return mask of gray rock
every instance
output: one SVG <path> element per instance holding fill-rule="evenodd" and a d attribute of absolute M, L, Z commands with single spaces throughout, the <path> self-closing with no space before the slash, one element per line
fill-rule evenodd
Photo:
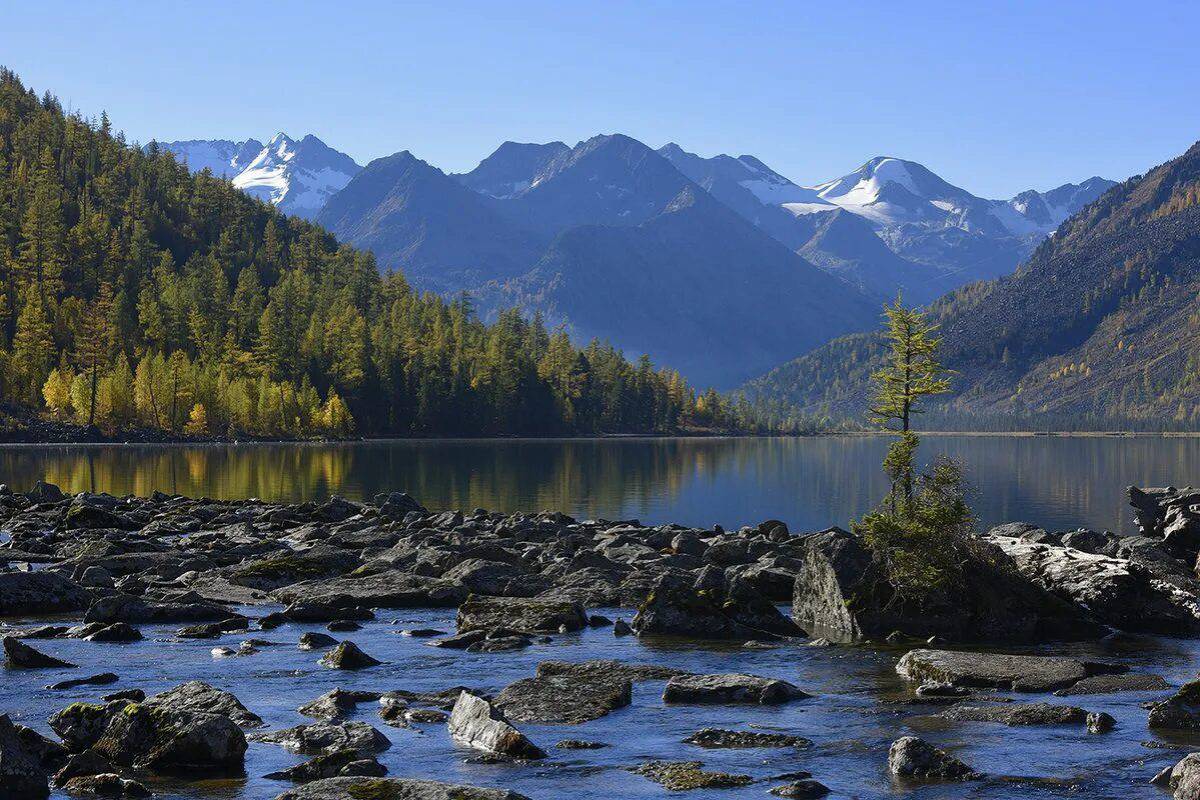
<path fill-rule="evenodd" d="M 1149 712 L 1148 726 L 1153 729 L 1200 731 L 1200 680 L 1194 680 L 1183 685 L 1168 699 L 1154 705 Z"/>
<path fill-rule="evenodd" d="M 144 798 L 152 796 L 150 791 L 140 782 L 123 778 L 114 772 L 74 777 L 65 782 L 61 787 L 66 794 L 86 797 L 90 796 L 112 798 Z"/>
<path fill-rule="evenodd" d="M 70 755 L 62 766 L 55 774 L 53 780 L 54 785 L 60 787 L 71 779 L 82 776 L 103 774 L 114 772 L 115 768 L 109 760 L 93 750 L 89 749 Z"/>
<path fill-rule="evenodd" d="M 276 731 L 255 734 L 251 737 L 256 741 L 276 744 L 295 752 L 312 755 L 326 754 L 338 751 L 351 750 L 368 755 L 388 749 L 391 745 L 390 740 L 371 725 L 359 722 L 318 722 Z"/>
<path fill-rule="evenodd" d="M 52 730 L 58 734 L 68 748 L 73 751 L 81 751 L 94 745 L 103 734 L 112 716 L 123 711 L 130 703 L 124 700 L 116 700 L 103 705 L 84 703 L 74 703 L 52 715 L 48 721 Z"/>
<path fill-rule="evenodd" d="M 1086 677 L 1067 688 L 1054 691 L 1055 696 L 1093 695 L 1140 691 L 1152 691 L 1156 692 L 1168 690 L 1171 685 L 1161 676 L 1156 674 L 1131 672 L 1122 674 L 1105 674 Z"/>
<path fill-rule="evenodd" d="M 459 696 L 447 724 L 452 739 L 458 744 L 492 754 L 527 759 L 540 759 L 546 756 L 545 752 L 509 723 L 503 713 L 482 697 L 463 691 Z"/>
<path fill-rule="evenodd" d="M 335 638 L 319 632 L 308 632 L 301 634 L 297 647 L 302 650 L 310 650 L 321 649 L 335 646 L 339 643 Z"/>
<path fill-rule="evenodd" d="M 0 572 L 0 617 L 51 614 L 84 611 L 92 601 L 92 595 L 85 589 L 57 572 L 39 571 L 35 572 Z"/>
<path fill-rule="evenodd" d="M 16 728 L 7 715 L 0 716 L 0 800 L 41 800 L 49 796 L 48 778 L 37 758 L 27 750 L 20 738 Z"/>
<path fill-rule="evenodd" d="M 564 628 L 568 631 L 580 631 L 586 626 L 586 615 L 581 605 L 569 602 L 542 599 L 491 597 L 472 595 L 459 607 L 457 618 L 457 631 L 461 633 L 478 630 L 490 630 L 505 628 L 528 633 L 556 633 Z"/>
<path fill-rule="evenodd" d="M 352 750 L 345 750 L 317 756 L 308 761 L 288 768 L 284 770 L 267 774 L 265 778 L 277 780 L 289 780 L 295 783 L 307 783 L 312 781 L 337 777 L 355 776 L 362 777 L 383 777 L 388 770 L 373 757 L 365 757 L 359 752 Z"/>
<path fill-rule="evenodd" d="M 74 679 L 57 682 L 46 687 L 54 691 L 61 691 L 85 685 L 108 685 L 117 682 L 119 678 L 115 673 L 101 673 L 95 675 Z"/>
<path fill-rule="evenodd" d="M 770 794 L 780 797 L 807 800 L 812 800 L 826 796 L 830 790 L 824 785 L 818 781 L 810 779 L 803 779 L 770 790 Z"/>
<path fill-rule="evenodd" d="M 636 682 L 652 680 L 666 680 L 676 676 L 692 674 L 682 670 L 664 666 L 649 664 L 633 664 L 607 659 L 578 662 L 550 661 L 540 662 L 537 667 L 537 676 L 566 676 L 585 681 L 629 681 Z"/>
<path fill-rule="evenodd" d="M 975 652 L 919 649 L 911 651 L 901 658 L 896 668 L 901 677 L 920 683 L 938 682 L 976 688 L 998 688 L 1013 691 L 1045 692 L 1071 687 L 1089 676 L 1123 672 L 1125 668 L 1117 665 L 1081 661 L 1073 658 L 998 654 Z"/>
<path fill-rule="evenodd" d="M 106 625 L 83 637 L 84 640 L 94 642 L 129 642 L 141 640 L 143 637 L 139 630 L 123 622 Z"/>
<path fill-rule="evenodd" d="M 1106 712 L 1092 712 L 1087 715 L 1086 722 L 1087 731 L 1092 734 L 1101 734 L 1110 731 L 1116 727 L 1116 719 Z"/>
<path fill-rule="evenodd" d="M 143 599 L 124 594 L 116 594 L 96 600 L 88 609 L 83 620 L 88 623 L 97 622 L 108 624 L 119 622 L 132 623 L 219 622 L 231 618 L 230 610 L 212 602 L 160 602 Z"/>
<path fill-rule="evenodd" d="M 424 780 L 378 778 L 339 777 L 310 782 L 283 792 L 274 800 L 363 800 L 367 798 L 379 798 L 383 800 L 530 800 L 525 796 L 507 790 L 475 787 Z"/>
<path fill-rule="evenodd" d="M 1172 767 L 1163 770 L 1152 783 L 1171 789 L 1173 800 L 1200 800 L 1200 753 L 1190 753 Z"/>
<path fill-rule="evenodd" d="M 671 575 L 662 576 L 639 608 L 631 627 L 639 635 L 661 635 L 741 641 L 771 639 L 778 635 L 799 636 L 804 633 L 779 612 L 773 604 L 746 585 L 727 591 L 719 572 L 711 588 L 697 588 L 687 580 Z"/>
<path fill-rule="evenodd" d="M 306 716 L 328 720 L 337 720 L 348 716 L 354 712 L 358 703 L 376 701 L 381 697 L 378 692 L 344 690 L 340 688 L 336 688 L 299 707 L 298 712 Z"/>
<path fill-rule="evenodd" d="M 685 704 L 751 704 L 774 705 L 812 696 L 785 681 L 738 673 L 676 676 L 668 681 L 663 694 L 663 702 Z"/>
<path fill-rule="evenodd" d="M 978 779 L 982 776 L 957 758 L 931 745 L 918 737 L 906 736 L 894 741 L 889 750 L 888 761 L 889 772 L 898 778 L 916 781 L 962 781 Z"/>
<path fill-rule="evenodd" d="M 2 641 L 6 659 L 5 664 L 9 669 L 71 668 L 76 665 L 45 654 L 29 646 L 10 636 L 5 636 Z"/>
<path fill-rule="evenodd" d="M 509 720 L 547 724 L 578 724 L 605 716 L 610 711 L 630 705 L 632 687 L 630 681 L 617 679 L 583 680 L 576 676 L 558 675 L 522 679 L 510 684 L 494 699 L 493 704 Z"/>
<path fill-rule="evenodd" d="M 242 728 L 255 728 L 263 725 L 263 719 L 250 711 L 231 693 L 221 690 L 201 681 L 190 681 L 147 698 L 143 703 L 148 706 L 170 709 L 179 709 L 225 716 Z"/>
<path fill-rule="evenodd" d="M 357 645 L 350 641 L 343 641 L 319 660 L 321 664 L 332 669 L 355 670 L 379 665 L 383 663 L 362 651 Z"/>
<path fill-rule="evenodd" d="M 461 603 L 467 594 L 464 588 L 452 582 L 396 570 L 388 570 L 372 574 L 343 576 L 332 580 L 310 581 L 291 585 L 272 592 L 272 596 L 284 603 L 298 602 L 324 604 L 339 607 L 390 608 L 456 607 Z M 321 621 L 332 621 L 332 617 Z"/>
<path fill-rule="evenodd" d="M 981 706 L 963 705 L 956 705 L 942 711 L 938 716 L 959 722 L 970 721 L 996 722 L 1011 726 L 1057 725 L 1086 723 L 1089 713 L 1083 709 L 1072 706 L 1041 703 L 1001 703 Z"/>

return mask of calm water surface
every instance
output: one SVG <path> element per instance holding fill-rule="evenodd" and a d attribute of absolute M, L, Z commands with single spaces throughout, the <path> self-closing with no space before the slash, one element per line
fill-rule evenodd
<path fill-rule="evenodd" d="M 1118 728 L 1105 736 L 1089 736 L 1082 726 L 1012 728 L 990 723 L 950 724 L 932 717 L 937 707 L 910 705 L 893 667 L 903 649 L 863 647 L 811 648 L 801 641 L 762 651 L 615 637 L 605 628 L 561 636 L 518 653 L 478 654 L 434 649 L 396 632 L 403 627 L 454 628 L 454 610 L 387 612 L 348 637 L 385 664 L 355 673 L 327 671 L 316 663 L 320 654 L 296 650 L 298 634 L 321 627 L 290 624 L 259 636 L 280 643 L 247 657 L 218 659 L 209 654 L 213 645 L 237 646 L 237 633 L 216 641 L 177 640 L 173 626 L 142 626 L 146 640 L 128 644 L 98 644 L 71 640 L 35 642 L 40 649 L 81 666 L 72 671 L 0 671 L 0 710 L 47 733 L 46 718 L 59 708 L 121 688 L 142 688 L 150 694 L 196 678 L 233 692 L 274 729 L 309 722 L 294 709 L 331 688 L 433 690 L 464 684 L 490 693 L 533 673 L 539 660 L 603 658 L 658 663 L 704 672 L 744 671 L 790 680 L 816 697 L 779 707 L 665 707 L 661 681 L 637 684 L 631 706 L 580 726 L 521 725 L 552 757 L 536 765 L 479 764 L 451 744 L 442 724 L 395 730 L 380 723 L 374 703 L 361 704 L 354 719 L 374 723 L 393 743 L 379 758 L 393 774 L 509 788 L 537 800 L 643 798 L 676 796 L 625 768 L 653 759 L 704 761 L 706 767 L 764 779 L 743 789 L 687 792 L 695 800 L 767 798 L 772 776 L 804 769 L 833 789 L 833 798 L 992 799 L 1046 798 L 1157 799 L 1166 795 L 1146 783 L 1154 773 L 1200 747 L 1200 740 L 1164 740 L 1148 732 L 1143 702 L 1163 695 L 1133 693 L 1061 699 L 1046 695 L 1020 696 L 1023 701 L 1071 702 L 1116 716 Z M 145 494 L 156 489 L 184 494 L 299 500 L 338 494 L 357 499 L 388 489 L 405 489 L 432 508 L 559 509 L 581 516 L 736 525 L 776 516 L 800 530 L 841 523 L 867 509 L 885 488 L 877 466 L 888 441 L 880 437 L 785 439 L 427 442 L 229 447 L 13 447 L 0 449 L 0 480 L 21 489 L 40 477 L 70 489 Z M 956 436 L 927 438 L 924 457 L 942 453 L 963 459 L 978 490 L 973 502 L 983 523 L 1025 518 L 1058 530 L 1080 526 L 1129 530 L 1122 490 L 1128 484 L 1192 483 L 1200 470 L 1200 439 L 1012 438 Z M 911 787 L 894 785 L 884 772 L 888 744 L 909 732 L 922 735 L 996 778 L 964 785 Z M 1076 652 L 1158 672 L 1177 685 L 1196 676 L 1200 643 L 1152 637 L 1123 637 L 1097 644 L 1040 648 L 1042 652 Z M 287 787 L 261 776 L 302 759 L 274 745 L 251 743 L 244 777 L 194 784 L 155 782 L 160 797 L 268 800 Z M 814 740 L 809 749 L 707 750 L 681 743 L 684 737 L 705 726 L 784 731 Z M 43 688 L 54 680 L 108 670 L 120 674 L 120 684 L 55 692 Z M 552 744 L 570 737 L 611 744 L 600 751 L 560 751 Z M 252 617 L 275 609 L 269 606 L 243 610 Z M 7 620 L 2 627 L 47 620 Z"/>
<path fill-rule="evenodd" d="M 388 490 L 406 490 L 431 509 L 560 510 L 580 517 L 639 518 L 645 522 L 737 526 L 777 517 L 798 531 L 842 524 L 870 508 L 887 488 L 879 466 L 889 439 L 871 436 L 801 438 L 395 441 L 342 444 L 207 446 L 0 446 L 0 481 L 21 489 L 41 477 L 72 491 L 86 490 L 145 495 L 155 490 L 197 496 L 301 501 L 337 494 L 357 500 Z M 1131 519 L 1123 498 L 1126 485 L 1183 485 L 1200 480 L 1200 438 L 928 436 L 923 443 L 923 460 L 942 454 L 962 460 L 975 490 L 972 502 L 982 524 L 1025 519 L 1056 530 L 1084 526 L 1130 532 Z"/>

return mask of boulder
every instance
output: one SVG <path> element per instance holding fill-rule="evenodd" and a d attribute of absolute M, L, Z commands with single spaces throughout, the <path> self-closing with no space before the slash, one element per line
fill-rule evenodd
<path fill-rule="evenodd" d="M 388 749 L 392 745 L 389 739 L 371 725 L 359 722 L 319 722 L 271 732 L 253 734 L 253 740 L 277 744 L 295 752 L 312 755 L 326 754 L 344 750 L 351 750 L 368 755 Z"/>
<path fill-rule="evenodd" d="M 244 734 L 228 717 L 176 708 L 128 704 L 118 713 L 112 714 L 94 749 L 101 755 L 118 765 L 163 774 L 194 774 L 205 775 L 234 773 L 242 771 L 247 744 Z"/>
<path fill-rule="evenodd" d="M 50 717 L 49 724 L 52 730 L 57 733 L 69 750 L 77 752 L 89 748 L 96 743 L 103 734 L 111 718 L 125 709 L 130 703 L 124 700 L 116 700 L 103 705 L 87 703 L 74 703 L 60 710 Z"/>
<path fill-rule="evenodd" d="M 348 716 L 354 712 L 358 703 L 378 700 L 380 696 L 378 692 L 353 691 L 336 688 L 299 707 L 297 711 L 306 716 L 328 720 L 337 720 Z"/>
<path fill-rule="evenodd" d="M 378 665 L 384 663 L 367 654 L 351 641 L 343 641 L 323 656 L 320 660 L 321 664 L 332 669 L 355 670 Z"/>
<path fill-rule="evenodd" d="M 344 776 L 379 777 L 385 776 L 388 770 L 373 757 L 365 757 L 359 752 L 352 750 L 344 750 L 314 757 L 308 761 L 283 770 L 267 774 L 265 778 L 277 780 L 289 780 L 296 783 L 306 783 L 317 780 Z"/>
<path fill-rule="evenodd" d="M 525 796 L 506 790 L 451 784 L 427 780 L 376 778 L 339 777 L 314 781 L 288 790 L 277 796 L 275 800 L 510 800 L 530 800 Z"/>
<path fill-rule="evenodd" d="M 96 622 L 108 624 L 121 622 L 138 624 L 147 623 L 205 622 L 217 622 L 227 620 L 232 616 L 228 608 L 209 602 L 161 602 L 146 600 L 126 594 L 116 594 L 96 600 L 86 611 L 84 621 L 90 623 Z"/>
<path fill-rule="evenodd" d="M 985 538 L 1000 547 L 1013 561 L 1022 574 L 1046 590 L 1085 609 L 1101 622 L 1125 631 L 1173 635 L 1192 635 L 1200 633 L 1200 603 L 1195 594 L 1159 578 L 1145 565 L 1134 560 L 1091 553 L 1070 547 L 1025 542 L 1019 539 L 995 535 L 994 531 Z"/>
<path fill-rule="evenodd" d="M 769 793 L 778 797 L 806 800 L 813 800 L 824 797 L 830 793 L 829 788 L 814 779 L 803 779 L 771 789 Z"/>
<path fill-rule="evenodd" d="M 1200 800 L 1200 753 L 1190 753 L 1170 768 L 1166 769 L 1152 782 L 1170 789 L 1172 793 L 1173 800 Z"/>
<path fill-rule="evenodd" d="M 0 800 L 42 800 L 49 796 L 48 777 L 35 755 L 27 750 L 10 718 L 5 714 L 0 714 Z"/>
<path fill-rule="evenodd" d="M 75 667 L 76 665 L 45 654 L 11 636 L 5 636 L 2 641 L 5 657 L 5 665 L 11 669 L 69 668 Z"/>
<path fill-rule="evenodd" d="M 961 781 L 978 779 L 982 776 L 957 758 L 915 736 L 906 736 L 894 741 L 889 750 L 888 759 L 888 771 L 898 778 L 916 781 Z"/>
<path fill-rule="evenodd" d="M 126 623 L 119 622 L 104 626 L 83 637 L 85 641 L 98 642 L 129 642 L 141 640 L 143 637 L 139 630 Z"/>
<path fill-rule="evenodd" d="M 113 673 L 101 673 L 85 677 L 60 681 L 46 687 L 54 691 L 60 691 L 87 685 L 108 685 L 117 682 L 119 679 L 117 675 Z"/>
<path fill-rule="evenodd" d="M 997 688 L 1012 691 L 1045 692 L 1070 688 L 1089 676 L 1120 673 L 1127 669 L 1122 666 L 1061 657 L 998 654 L 978 652 L 919 649 L 911 651 L 901 658 L 896 668 L 901 677 L 920 683 L 940 683 L 976 688 Z"/>
<path fill-rule="evenodd" d="M 89 749 L 68 756 L 63 765 L 54 775 L 53 782 L 55 786 L 61 786 L 73 778 L 84 776 L 112 773 L 115 769 L 111 762 L 93 750 Z"/>
<path fill-rule="evenodd" d="M 150 697 L 143 702 L 147 706 L 223 715 L 242 728 L 255 728 L 263 725 L 262 718 L 251 712 L 231 693 L 221 690 L 201 681 L 190 681 Z"/>
<path fill-rule="evenodd" d="M 92 601 L 92 596 L 85 588 L 56 572 L 48 571 L 31 572 L 0 572 L 0 617 L 52 614 L 84 611 Z"/>
<path fill-rule="evenodd" d="M 727 591 L 719 572 L 712 583 L 699 579 L 699 586 L 681 577 L 669 574 L 661 577 L 641 605 L 632 623 L 632 629 L 639 635 L 667 635 L 693 638 L 743 641 L 774 638 L 779 635 L 801 636 L 803 632 L 779 612 L 775 606 L 744 582 Z"/>
<path fill-rule="evenodd" d="M 961 574 L 943 585 L 900 592 L 890 583 L 881 560 L 875 558 L 859 536 L 836 528 L 808 537 L 796 578 L 792 617 L 799 625 L 814 628 L 829 637 L 882 639 L 897 631 L 912 637 L 925 638 L 936 636 L 952 642 L 1077 640 L 1101 637 L 1108 630 L 1077 606 L 1055 596 L 1021 575 L 1011 560 L 996 546 L 977 539 L 962 540 Z"/>
<path fill-rule="evenodd" d="M 1155 729 L 1200 731 L 1200 680 L 1194 680 L 1183 685 L 1169 698 L 1152 706 L 1148 717 L 1148 728 Z"/>
<path fill-rule="evenodd" d="M 302 650 L 312 650 L 332 647 L 338 644 L 337 640 L 329 635 L 317 632 L 305 632 L 299 637 L 298 648 Z"/>
<path fill-rule="evenodd" d="M 685 704 L 748 704 L 775 705 L 812 696 L 787 682 L 748 674 L 731 673 L 725 674 L 690 675 L 677 676 L 669 679 L 663 694 L 663 702 Z"/>
<path fill-rule="evenodd" d="M 505 687 L 493 701 L 494 707 L 500 710 L 507 719 L 523 722 L 550 724 L 577 724 L 599 718 L 618 708 L 631 704 L 632 686 L 630 681 L 617 679 L 582 680 L 577 676 L 559 675 L 555 676 L 541 676 L 519 680 Z"/>
<path fill-rule="evenodd" d="M 544 599 L 493 597 L 470 595 L 459 608 L 457 618 L 457 629 L 459 633 L 477 630 L 491 630 L 503 628 L 529 633 L 556 633 L 561 630 L 578 631 L 586 627 L 586 614 L 579 603 Z"/>
<path fill-rule="evenodd" d="M 74 796 L 116 798 L 142 798 L 151 797 L 152 793 L 140 782 L 123 778 L 113 772 L 74 777 L 68 780 L 61 787 L 65 793 Z"/>
<path fill-rule="evenodd" d="M 452 740 L 461 745 L 497 755 L 528 759 L 543 759 L 547 754 L 507 721 L 504 714 L 483 698 L 464 690 L 459 695 L 447 724 Z"/>

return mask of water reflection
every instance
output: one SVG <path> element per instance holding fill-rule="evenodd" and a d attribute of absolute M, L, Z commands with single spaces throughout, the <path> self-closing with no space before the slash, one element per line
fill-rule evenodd
<path fill-rule="evenodd" d="M 323 498 L 333 494 L 362 499 L 392 488 L 408 491 L 432 508 L 520 510 L 561 509 L 574 515 L 732 526 L 780 517 L 799 530 L 844 523 L 867 510 L 886 488 L 878 466 L 888 442 L 884 437 L 847 436 L 800 439 L 672 439 L 420 441 L 285 445 L 0 447 L 0 480 L 21 488 L 42 477 L 67 489 L 142 495 L 157 491 L 227 498 L 248 497 L 294 501 Z M 1128 531 L 1131 524 L 1122 493 L 1126 484 L 1187 484 L 1200 469 L 1200 440 L 1193 438 L 936 436 L 925 439 L 923 459 L 941 453 L 962 459 L 977 490 L 973 501 L 983 524 L 1022 518 L 1060 529 L 1084 526 Z"/>

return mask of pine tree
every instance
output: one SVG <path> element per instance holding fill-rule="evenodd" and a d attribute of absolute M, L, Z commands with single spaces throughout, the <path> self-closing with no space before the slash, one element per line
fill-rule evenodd
<path fill-rule="evenodd" d="M 82 325 L 75 338 L 75 363 L 88 380 L 87 425 L 91 428 L 95 423 L 101 369 L 107 365 L 112 348 L 112 330 L 111 317 L 113 305 L 112 289 L 110 284 L 106 282 L 101 284 L 99 293 L 86 310 Z"/>
<path fill-rule="evenodd" d="M 37 404 L 40 392 L 54 359 L 54 343 L 44 301 L 36 286 L 29 283 L 23 290 L 21 308 L 17 318 L 11 356 L 16 388 L 19 398 L 26 403 Z"/>

